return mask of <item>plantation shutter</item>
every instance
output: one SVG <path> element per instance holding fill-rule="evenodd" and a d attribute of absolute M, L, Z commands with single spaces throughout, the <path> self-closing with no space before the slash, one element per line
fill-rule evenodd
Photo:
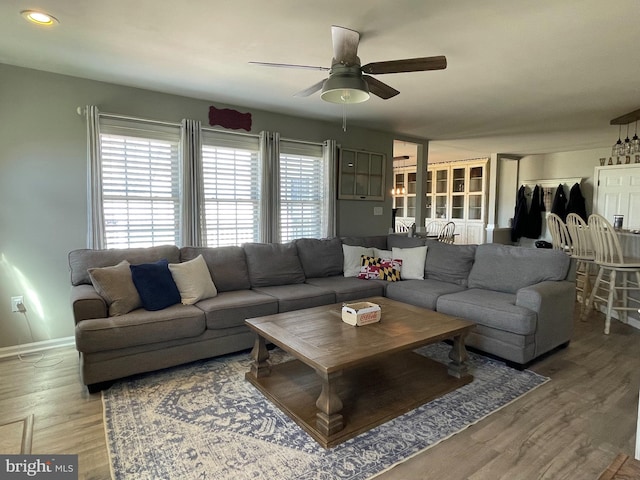
<path fill-rule="evenodd" d="M 260 186 L 260 175 L 259 138 L 255 135 L 234 134 L 206 129 L 202 129 L 202 159 L 204 203 L 203 227 L 206 246 L 211 247 L 242 244 L 248 242 L 259 242 L 260 218 L 259 212 L 261 191 Z"/>
<path fill-rule="evenodd" d="M 180 174 L 179 157 L 180 129 L 178 125 L 132 120 L 108 116 L 100 118 L 100 150 L 105 244 L 105 248 L 145 247 L 166 244 L 180 245 Z"/>
<path fill-rule="evenodd" d="M 281 241 L 286 242 L 299 238 L 323 238 L 323 226 L 327 215 L 325 197 L 325 180 L 326 172 L 322 145 L 286 140 L 280 140 L 280 215 Z"/>

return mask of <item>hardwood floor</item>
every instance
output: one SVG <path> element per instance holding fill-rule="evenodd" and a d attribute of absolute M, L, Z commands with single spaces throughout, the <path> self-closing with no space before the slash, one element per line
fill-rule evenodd
<path fill-rule="evenodd" d="M 593 313 L 586 322 L 575 321 L 575 334 L 570 346 L 532 365 L 529 369 L 550 377 L 551 381 L 473 426 L 378 476 L 375 480 L 462 479 L 478 480 L 579 479 L 596 479 L 620 453 L 634 456 L 638 397 L 640 382 L 640 331 L 613 320 L 609 336 L 603 335 L 604 321 L 603 315 Z M 54 454 L 79 453 L 79 479 L 109 479 L 110 471 L 104 433 L 101 395 L 88 393 L 79 381 L 77 352 L 71 347 L 46 352 L 45 357 L 35 366 L 31 362 L 37 358 L 0 360 L 0 424 L 34 414 L 32 453 Z"/>

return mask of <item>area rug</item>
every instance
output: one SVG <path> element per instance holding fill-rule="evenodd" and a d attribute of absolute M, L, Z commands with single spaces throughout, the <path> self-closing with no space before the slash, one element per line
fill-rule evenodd
<path fill-rule="evenodd" d="M 121 381 L 103 392 L 105 424 L 113 478 L 118 479 L 157 479 L 274 480 L 335 479 L 364 480 L 376 475 L 470 426 L 549 380 L 531 371 L 516 371 L 500 362 L 470 353 L 469 363 L 474 382 L 328 450 L 321 446 L 243 378 L 251 363 L 249 353 L 243 353 L 190 364 Z M 421 348 L 418 352 L 446 364 L 450 346 L 442 343 Z M 276 349 L 270 353 L 274 363 L 290 359 L 286 353 Z"/>

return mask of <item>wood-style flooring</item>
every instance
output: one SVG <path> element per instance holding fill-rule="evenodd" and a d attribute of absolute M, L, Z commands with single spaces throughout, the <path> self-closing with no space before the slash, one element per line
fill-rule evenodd
<path fill-rule="evenodd" d="M 640 371 L 640 331 L 613 320 L 610 335 L 603 335 L 604 317 L 593 312 L 587 322 L 575 321 L 575 335 L 570 345 L 532 365 L 530 369 L 551 378 L 549 382 L 473 426 L 378 476 L 375 480 L 464 479 L 478 480 L 579 479 L 596 479 L 620 453 L 634 456 Z M 77 351 L 69 347 L 48 351 L 39 363 L 33 365 L 38 356 L 0 360 L 0 424 L 33 415 L 32 454 L 79 454 L 79 479 L 111 479 L 104 430 L 101 394 L 90 395 L 79 380 Z"/>

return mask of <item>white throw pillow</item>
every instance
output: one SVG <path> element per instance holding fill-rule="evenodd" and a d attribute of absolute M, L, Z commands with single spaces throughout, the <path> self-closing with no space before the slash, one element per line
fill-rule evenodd
<path fill-rule="evenodd" d="M 418 246 L 420 247 L 406 248 L 401 248 L 393 247 L 392 251 L 394 259 L 402 259 L 401 279 L 406 280 L 415 279 L 420 280 L 424 279 L 424 274 L 427 250 L 427 246 Z"/>
<path fill-rule="evenodd" d="M 343 266 L 344 277 L 356 277 L 360 274 L 361 260 L 361 255 L 369 256 L 373 256 L 373 248 L 345 245 L 343 244 L 344 263 Z"/>
<path fill-rule="evenodd" d="M 383 259 L 392 259 L 392 251 L 390 250 L 383 250 L 373 247 L 374 256 Z"/>
<path fill-rule="evenodd" d="M 200 300 L 216 296 L 217 291 L 210 274 L 205 260 L 201 254 L 192 260 L 180 263 L 169 264 L 169 269 L 180 293 L 182 304 L 189 305 L 194 304 Z"/>

